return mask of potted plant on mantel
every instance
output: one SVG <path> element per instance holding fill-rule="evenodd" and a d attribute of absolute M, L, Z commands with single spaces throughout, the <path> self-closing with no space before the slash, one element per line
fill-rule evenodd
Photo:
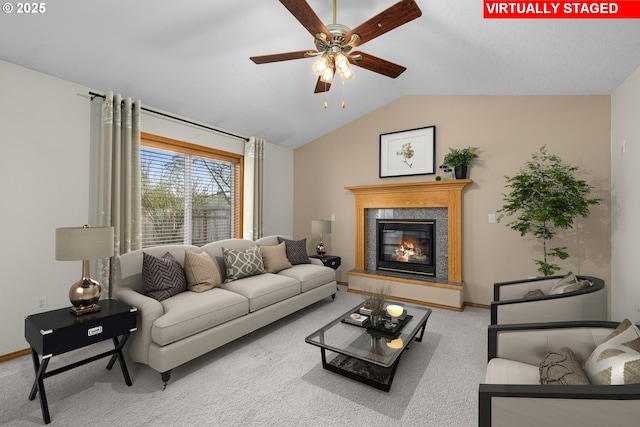
<path fill-rule="evenodd" d="M 478 147 L 470 147 L 458 149 L 459 148 L 449 148 L 450 151 L 445 155 L 443 164 L 454 169 L 455 177 L 457 179 L 466 179 L 468 172 L 468 167 L 474 159 L 478 157 L 476 153 Z"/>
<path fill-rule="evenodd" d="M 575 218 L 579 215 L 586 218 L 590 212 L 590 206 L 599 204 L 602 199 L 589 197 L 592 187 L 583 180 L 577 179 L 574 175 L 578 168 L 563 162 L 557 155 L 549 154 L 544 145 L 524 166 L 519 173 L 511 177 L 505 177 L 507 181 L 506 187 L 511 189 L 510 194 L 503 194 L 505 204 L 499 211 L 498 223 L 504 216 L 515 215 L 516 219 L 506 224 L 510 228 L 519 232 L 522 237 L 529 233 L 542 241 L 543 253 L 543 260 L 533 260 L 538 266 L 538 272 L 544 276 L 550 276 L 561 269 L 558 265 L 550 262 L 549 258 L 554 257 L 564 260 L 570 256 L 565 247 L 548 248 L 548 241 L 556 235 L 558 229 L 569 229 L 573 227 Z"/>

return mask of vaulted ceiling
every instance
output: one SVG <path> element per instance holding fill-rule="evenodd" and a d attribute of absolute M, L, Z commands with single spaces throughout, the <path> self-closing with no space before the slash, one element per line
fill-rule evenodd
<path fill-rule="evenodd" d="M 0 59 L 102 91 L 112 90 L 142 100 L 144 105 L 193 119 L 240 134 L 260 136 L 275 144 L 295 148 L 405 95 L 578 95 L 611 94 L 640 64 L 640 20 L 544 19 L 484 19 L 482 0 L 417 0 L 422 16 L 363 45 L 360 50 L 408 68 L 396 80 L 356 67 L 356 77 L 343 85 L 337 80 L 327 94 L 313 94 L 317 78 L 311 68 L 314 58 L 257 65 L 248 59 L 252 56 L 316 48 L 312 37 L 278 0 L 189 1 L 173 2 L 146 0 L 67 0 L 47 3 L 43 14 L 3 13 L 0 17 Z M 392 5 L 398 0 L 337 0 L 337 22 L 353 28 Z M 332 0 L 307 0 L 324 24 L 332 23 Z"/>

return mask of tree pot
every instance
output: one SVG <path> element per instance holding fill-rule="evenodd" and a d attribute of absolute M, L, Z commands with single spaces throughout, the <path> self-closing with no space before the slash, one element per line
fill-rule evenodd
<path fill-rule="evenodd" d="M 454 168 L 455 178 L 458 179 L 465 179 L 467 178 L 468 170 L 468 166 L 455 166 Z"/>

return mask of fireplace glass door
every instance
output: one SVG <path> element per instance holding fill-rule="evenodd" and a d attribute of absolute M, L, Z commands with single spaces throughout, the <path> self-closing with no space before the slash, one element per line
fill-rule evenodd
<path fill-rule="evenodd" d="M 425 275 L 435 276 L 435 220 L 382 220 L 378 219 L 377 224 L 377 239 L 376 244 L 377 259 L 376 266 L 377 270 L 383 270 Z"/>

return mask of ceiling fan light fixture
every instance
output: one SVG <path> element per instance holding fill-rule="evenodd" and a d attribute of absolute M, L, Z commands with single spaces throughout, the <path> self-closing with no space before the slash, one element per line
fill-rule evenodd
<path fill-rule="evenodd" d="M 354 77 L 354 73 L 350 65 L 346 56 L 341 52 L 335 55 L 335 67 L 339 72 L 341 76 L 342 81 L 346 81 L 351 79 Z"/>
<path fill-rule="evenodd" d="M 333 63 L 329 61 L 327 66 L 320 76 L 320 80 L 323 82 L 331 84 L 333 80 L 334 74 L 334 68 Z"/>
<path fill-rule="evenodd" d="M 318 58 L 314 63 L 312 67 L 317 76 L 322 77 L 326 70 L 329 66 L 330 60 L 328 56 L 324 54 Z"/>

